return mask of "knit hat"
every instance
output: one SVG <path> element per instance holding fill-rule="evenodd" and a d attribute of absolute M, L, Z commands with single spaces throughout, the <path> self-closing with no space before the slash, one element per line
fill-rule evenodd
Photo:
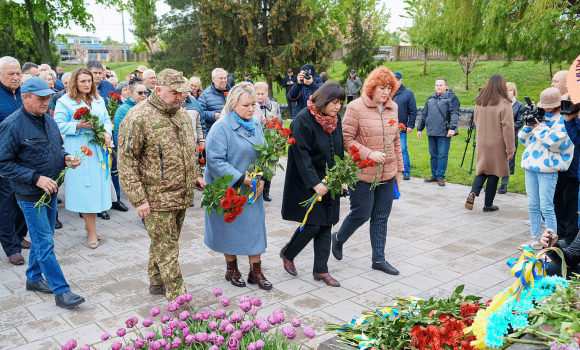
<path fill-rule="evenodd" d="M 544 109 L 549 108 L 556 108 L 561 106 L 561 95 L 560 91 L 556 88 L 551 87 L 542 91 L 540 97 L 540 101 L 537 106 Z"/>
<path fill-rule="evenodd" d="M 122 82 L 118 84 L 116 90 L 118 94 L 121 94 L 122 88 L 130 83 L 126 82 Z"/>
<path fill-rule="evenodd" d="M 315 75 L 315 69 L 314 65 L 310 64 L 306 64 L 302 66 L 300 70 L 301 70 L 305 71 L 310 70 L 311 75 Z"/>

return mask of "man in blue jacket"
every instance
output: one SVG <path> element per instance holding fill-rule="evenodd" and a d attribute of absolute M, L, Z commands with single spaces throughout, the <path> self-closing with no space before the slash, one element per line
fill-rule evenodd
<path fill-rule="evenodd" d="M 451 139 L 457 132 L 459 116 L 460 101 L 451 89 L 447 88 L 447 79 L 439 77 L 435 83 L 435 94 L 429 97 L 422 112 L 418 127 L 417 138 L 422 139 L 422 131 L 426 126 L 429 144 L 429 152 L 431 156 L 431 166 L 432 176 L 424 181 L 428 183 L 436 182 L 441 186 L 445 186 L 444 179 L 448 161 L 448 155 Z"/>
<path fill-rule="evenodd" d="M 112 83 L 102 79 L 103 75 L 104 67 L 101 62 L 94 60 L 90 60 L 87 64 L 87 69 L 89 69 L 93 75 L 93 79 L 96 85 L 97 85 L 97 89 L 100 95 L 104 100 L 107 105 L 110 98 L 110 92 L 115 92 L 115 89 Z"/>
<path fill-rule="evenodd" d="M 297 77 L 297 84 L 294 84 L 288 94 L 291 101 L 296 101 L 297 105 L 295 114 L 297 114 L 303 109 L 307 107 L 307 102 L 315 91 L 317 91 L 323 84 L 322 80 L 319 75 L 315 75 L 315 67 L 311 64 L 306 64 L 302 66 L 300 72 Z M 309 76 L 309 79 L 305 79 L 305 75 Z"/>
<path fill-rule="evenodd" d="M 221 68 L 215 68 L 212 73 L 212 82 L 211 86 L 204 90 L 198 100 L 204 112 L 206 125 L 206 133 L 203 138 L 205 138 L 213 125 L 220 117 L 220 113 L 225 104 L 226 94 L 231 89 L 227 82 L 228 80 L 228 72 Z"/>
<path fill-rule="evenodd" d="M 413 92 L 402 85 L 403 79 L 401 73 L 397 72 L 396 71 L 395 76 L 399 85 L 399 88 L 393 97 L 393 101 L 398 104 L 398 121 L 406 126 L 406 133 L 400 133 L 401 146 L 404 164 L 403 180 L 410 180 L 410 174 L 411 168 L 410 159 L 407 146 L 407 134 L 413 131 L 416 122 L 417 110 L 415 98 Z"/>
<path fill-rule="evenodd" d="M 21 265 L 25 263 L 24 257 L 21 254 L 22 249 L 30 249 L 30 242 L 26 241 L 27 229 L 26 222 L 22 210 L 18 207 L 13 189 L 11 187 L 9 181 L 0 170 L 0 243 L 5 253 L 9 258 L 9 262 L 15 265 Z M 0 126 L 4 124 L 4 120 L 22 106 L 21 90 L 20 86 L 21 78 L 21 70 L 19 62 L 15 58 L 8 56 L 0 58 Z"/>
<path fill-rule="evenodd" d="M 29 258 L 29 265 L 26 271 L 26 290 L 50 294 L 54 294 L 57 307 L 72 308 L 84 302 L 83 298 L 71 292 L 54 252 L 54 235 L 57 207 L 57 196 L 59 184 L 55 181 L 68 164 L 73 170 L 82 162 L 65 151 L 59 129 L 56 123 L 47 111 L 51 97 L 54 93 L 43 79 L 33 76 L 22 85 L 23 106 L 8 117 L 0 126 L 0 173 L 8 179 L 15 193 L 18 204 L 24 213 L 32 241 L 32 247 Z M 46 205 L 35 206 L 45 194 L 49 195 L 45 200 Z"/>

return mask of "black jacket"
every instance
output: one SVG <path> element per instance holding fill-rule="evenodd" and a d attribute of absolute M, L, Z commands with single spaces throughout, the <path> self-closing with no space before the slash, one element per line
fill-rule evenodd
<path fill-rule="evenodd" d="M 443 137 L 447 135 L 449 129 L 457 131 L 459 117 L 460 101 L 451 89 L 448 89 L 444 94 L 439 96 L 436 93 L 429 97 L 422 112 L 417 131 L 422 131 L 427 126 L 427 136 L 439 136 Z M 446 121 L 450 121 L 448 128 Z"/>
<path fill-rule="evenodd" d="M 580 263 L 580 234 L 578 234 L 572 243 L 568 245 L 564 240 L 560 240 L 556 243 L 556 247 L 561 249 L 564 255 L 565 262 L 570 269 L 577 267 Z M 557 253 L 553 252 L 548 252 L 549 256 L 551 260 L 560 265 L 562 263 L 560 258 Z"/>
<path fill-rule="evenodd" d="M 326 165 L 329 169 L 335 164 L 333 156 L 338 155 L 342 160 L 344 157 L 342 128 L 340 115 L 336 130 L 331 134 L 327 134 L 314 118 L 309 109 L 305 108 L 297 114 L 290 127 L 293 136 L 297 143 L 289 147 L 282 206 L 282 216 L 284 220 L 302 222 L 306 213 L 306 208 L 302 207 L 299 203 L 307 200 L 315 194 L 313 187 L 320 183 L 326 175 Z M 339 222 L 340 196 L 336 196 L 333 201 L 329 192 L 320 201 L 316 203 L 308 217 L 307 224 L 326 226 L 332 226 Z"/>
<path fill-rule="evenodd" d="M 292 87 L 294 85 L 292 84 L 288 85 L 288 82 L 291 81 L 295 84 L 297 83 L 297 77 L 298 76 L 294 75 L 291 77 L 290 77 L 287 75 L 286 75 L 283 81 L 283 82 L 282 86 L 286 89 L 286 93 L 288 93 Z"/>
<path fill-rule="evenodd" d="M 52 117 L 46 113 L 42 116 L 35 116 L 29 113 L 22 107 L 8 117 L 0 125 L 0 174 L 10 180 L 11 186 L 19 200 L 36 202 L 46 192 L 35 184 L 41 175 L 56 180 L 61 172 L 65 167 L 65 156 L 69 154 L 63 149 L 63 141 L 58 126 Z"/>
<path fill-rule="evenodd" d="M 227 84 L 231 87 L 235 86 L 236 84 L 235 79 L 233 75 L 233 73 L 228 73 L 227 82 Z"/>
<path fill-rule="evenodd" d="M 414 129 L 416 123 L 417 111 L 416 101 L 413 92 L 402 85 L 394 95 L 392 99 L 398 106 L 398 121 L 403 124 L 410 129 Z"/>

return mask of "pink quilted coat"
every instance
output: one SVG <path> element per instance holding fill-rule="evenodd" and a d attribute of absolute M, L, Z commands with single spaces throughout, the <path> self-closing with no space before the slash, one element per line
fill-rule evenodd
<path fill-rule="evenodd" d="M 387 153 L 388 157 L 383 165 L 382 170 L 378 178 L 380 182 L 389 180 L 395 177 L 397 172 L 403 172 L 404 168 L 400 139 L 398 131 L 398 105 L 389 98 L 385 104 L 382 116 L 374 102 L 363 92 L 362 97 L 348 104 L 347 109 L 342 122 L 344 145 L 345 152 L 354 145 L 358 148 L 362 159 L 367 159 L 372 151 L 382 151 L 385 144 L 385 140 L 388 136 L 386 143 L 387 147 L 394 140 Z M 359 174 L 359 179 L 364 182 L 371 183 L 378 168 L 379 164 L 374 167 L 363 169 L 361 174 Z M 387 122 L 393 118 L 397 123 L 391 127 Z"/>

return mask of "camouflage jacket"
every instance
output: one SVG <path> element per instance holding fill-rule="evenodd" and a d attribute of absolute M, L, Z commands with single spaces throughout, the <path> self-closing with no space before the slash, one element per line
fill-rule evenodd
<path fill-rule="evenodd" d="M 186 209 L 193 203 L 194 193 L 197 177 L 202 175 L 197 164 L 198 155 L 192 121 L 184 108 L 174 108 L 163 102 L 154 91 L 147 99 L 130 110 L 120 126 L 118 140 L 118 168 L 122 185 L 131 203 L 136 207 L 141 205 L 148 201 L 150 206 L 151 210 L 164 211 Z"/>

